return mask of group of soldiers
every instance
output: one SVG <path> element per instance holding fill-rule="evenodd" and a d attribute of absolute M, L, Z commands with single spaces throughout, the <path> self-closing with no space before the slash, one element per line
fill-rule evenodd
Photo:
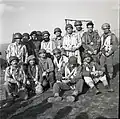
<path fill-rule="evenodd" d="M 73 90 L 73 93 L 69 96 L 67 96 L 67 101 L 74 101 L 78 95 L 82 93 L 84 82 L 90 87 L 90 90 L 95 90 L 95 93 L 99 95 L 100 91 L 96 85 L 100 80 L 109 93 L 113 91 L 107 81 L 113 79 L 113 60 L 114 54 L 118 47 L 118 40 L 114 33 L 111 32 L 110 28 L 110 24 L 104 23 L 101 27 L 103 33 L 101 37 L 100 37 L 98 32 L 94 30 L 94 26 L 93 22 L 89 22 L 86 24 L 87 30 L 86 32 L 83 32 L 82 27 L 82 21 L 75 21 L 74 25 L 76 29 L 74 32 L 72 24 L 66 24 L 65 29 L 66 32 L 64 36 L 62 36 L 62 30 L 58 27 L 54 29 L 54 33 L 55 37 L 50 39 L 50 35 L 49 31 L 32 31 L 30 34 L 26 33 L 20 34 L 22 33 L 14 33 L 12 43 L 10 43 L 6 51 L 6 57 L 8 64 L 8 66 L 5 71 L 5 90 L 6 98 L 13 98 L 18 96 L 18 92 L 22 89 L 22 90 L 26 91 L 26 96 L 23 98 L 27 99 L 30 98 L 31 94 L 38 94 L 42 93 L 49 88 L 53 91 L 53 97 L 48 98 L 48 102 L 62 100 L 60 93 L 61 90 Z"/>

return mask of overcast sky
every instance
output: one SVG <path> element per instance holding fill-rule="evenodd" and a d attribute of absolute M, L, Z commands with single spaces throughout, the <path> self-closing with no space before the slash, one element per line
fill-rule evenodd
<path fill-rule="evenodd" d="M 85 20 L 92 20 L 95 24 L 95 29 L 97 29 L 100 33 L 101 35 L 101 30 L 100 28 L 103 23 L 106 22 L 110 23 L 113 31 L 118 35 L 118 25 L 119 5 L 119 0 L 0 0 L 0 43 L 7 43 L 11 42 L 12 33 L 19 32 L 23 33 L 26 32 L 30 33 L 33 30 L 39 30 L 41 31 L 46 30 L 50 31 L 51 35 L 53 35 L 53 31 L 55 27 L 60 27 L 63 31 L 63 36 L 65 32 L 64 28 L 65 26 L 65 18 Z"/>

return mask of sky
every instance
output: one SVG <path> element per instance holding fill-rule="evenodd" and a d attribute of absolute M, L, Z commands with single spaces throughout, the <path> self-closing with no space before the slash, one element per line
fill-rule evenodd
<path fill-rule="evenodd" d="M 54 28 L 59 27 L 61 28 L 63 32 L 63 36 L 65 32 L 65 19 L 69 19 L 88 20 L 92 20 L 95 25 L 95 29 L 99 30 L 100 35 L 102 33 L 101 26 L 103 23 L 107 22 L 111 24 L 111 29 L 118 37 L 119 31 L 118 32 L 119 26 L 119 13 L 120 7 L 119 0 L 0 0 L 0 44 L 6 43 L 10 43 L 12 38 L 12 34 L 17 32 L 21 32 L 22 33 L 26 32 L 30 33 L 33 30 L 39 30 L 41 31 L 48 30 L 51 34 L 52 37 Z"/>

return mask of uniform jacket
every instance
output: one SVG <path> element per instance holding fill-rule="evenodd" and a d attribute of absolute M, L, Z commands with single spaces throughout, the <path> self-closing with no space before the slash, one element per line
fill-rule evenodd
<path fill-rule="evenodd" d="M 26 79 L 25 78 L 25 74 L 23 70 L 21 70 L 23 69 L 19 67 L 15 68 L 11 66 L 10 66 L 6 68 L 5 73 L 5 81 L 7 82 L 16 83 L 16 81 L 25 81 Z"/>
<path fill-rule="evenodd" d="M 89 76 L 87 77 L 91 76 L 91 72 L 98 71 L 100 71 L 105 72 L 105 68 L 100 66 L 97 62 L 90 62 L 89 64 L 87 63 L 85 64 L 84 62 L 82 72 L 83 76 L 87 76 L 85 77 Z"/>
<path fill-rule="evenodd" d="M 103 51 L 103 53 L 106 52 L 110 53 L 108 54 L 110 55 L 114 53 L 118 47 L 118 40 L 116 36 L 114 36 L 116 35 L 110 32 L 107 34 L 103 34 L 101 37 L 101 51 Z"/>
<path fill-rule="evenodd" d="M 100 47 L 100 38 L 99 34 L 95 31 L 94 31 L 91 33 L 87 32 L 83 33 L 82 40 L 82 44 L 85 50 L 87 50 L 93 52 L 95 50 L 99 51 Z"/>
<path fill-rule="evenodd" d="M 27 63 L 28 54 L 26 46 L 22 44 L 17 45 L 16 42 L 12 43 L 8 46 L 6 53 L 8 54 L 6 56 L 8 63 L 9 61 L 10 56 L 17 56 L 19 58 L 19 62 L 23 62 Z"/>
<path fill-rule="evenodd" d="M 82 78 L 82 69 L 81 65 L 77 64 L 77 66 L 75 68 L 71 69 L 68 63 L 65 68 L 65 77 L 70 77 L 70 79 L 72 83 L 76 83 L 78 80 Z"/>
<path fill-rule="evenodd" d="M 54 48 L 53 49 L 57 48 L 61 49 L 63 44 L 63 37 L 61 35 L 60 37 L 56 37 L 52 39 L 53 45 L 54 43 Z"/>
<path fill-rule="evenodd" d="M 54 56 L 54 60 L 53 63 L 54 61 L 55 71 L 55 76 L 57 80 L 61 80 L 63 75 L 64 75 L 65 72 L 64 71 L 66 63 L 67 65 L 68 59 L 66 56 L 61 56 L 60 60 L 59 61 L 58 63 L 56 56 L 55 58 Z"/>

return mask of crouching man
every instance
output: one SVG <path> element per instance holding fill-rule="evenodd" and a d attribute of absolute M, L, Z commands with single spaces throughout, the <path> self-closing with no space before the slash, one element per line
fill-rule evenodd
<path fill-rule="evenodd" d="M 104 86 L 107 90 L 108 92 L 112 92 L 114 90 L 112 89 L 111 89 L 109 85 L 106 77 L 105 68 L 100 66 L 97 62 L 93 61 L 91 56 L 89 55 L 91 54 L 86 54 L 84 55 L 83 68 L 83 73 L 84 79 L 86 83 L 91 89 L 91 90 L 95 90 L 96 94 L 97 94 L 101 93 L 97 87 L 96 84 L 100 81 L 102 82 Z"/>
<path fill-rule="evenodd" d="M 20 66 L 18 64 L 19 60 L 16 56 L 12 56 L 9 58 L 10 64 L 11 65 L 7 67 L 5 73 L 5 84 L 4 82 L 5 89 L 5 95 L 6 99 L 15 99 L 15 98 L 18 94 L 19 91 L 25 83 L 25 81 L 26 81 L 24 72 Z"/>
<path fill-rule="evenodd" d="M 60 81 L 55 83 L 53 87 L 53 91 L 54 97 L 48 98 L 48 102 L 57 101 L 59 101 L 63 98 L 59 96 L 61 95 L 59 95 L 61 90 L 74 90 L 71 96 L 67 96 L 67 99 L 66 97 L 67 101 L 73 102 L 74 100 L 75 102 L 76 96 L 82 92 L 84 80 L 82 78 L 82 71 L 81 73 L 82 69 L 81 67 L 77 62 L 77 58 L 73 56 L 71 56 L 68 61 L 68 64 L 66 64 L 65 69 L 65 77 L 62 77 Z"/>

